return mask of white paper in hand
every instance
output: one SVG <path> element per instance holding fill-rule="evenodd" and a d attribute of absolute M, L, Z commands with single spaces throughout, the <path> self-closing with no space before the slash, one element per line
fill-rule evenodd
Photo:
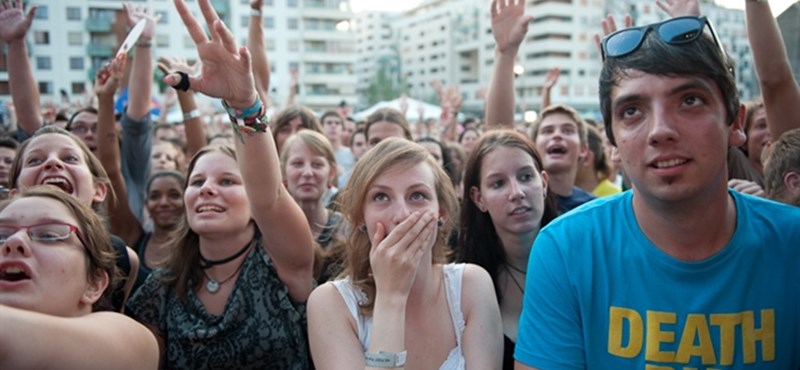
<path fill-rule="evenodd" d="M 131 30 L 126 37 L 116 55 L 117 56 L 127 53 L 130 49 L 137 41 L 141 35 L 144 30 L 147 20 L 142 18 Z"/>

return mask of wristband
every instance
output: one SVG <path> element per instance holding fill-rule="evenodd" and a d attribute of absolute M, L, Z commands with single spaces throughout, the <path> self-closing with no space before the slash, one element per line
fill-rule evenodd
<path fill-rule="evenodd" d="M 251 8 L 250 12 L 250 16 L 262 17 L 262 14 L 260 9 Z"/>
<path fill-rule="evenodd" d="M 262 104 L 256 115 L 244 118 L 236 117 L 229 115 L 229 117 L 233 130 L 237 135 L 241 142 L 244 142 L 243 132 L 251 136 L 256 133 L 261 132 L 266 132 L 269 128 L 268 124 L 269 122 L 266 116 L 266 106 Z"/>
<path fill-rule="evenodd" d="M 134 44 L 138 47 L 150 47 L 152 46 L 152 42 L 149 40 L 144 40 L 140 39 Z"/>
<path fill-rule="evenodd" d="M 369 352 L 365 353 L 365 363 L 367 367 L 393 368 L 402 367 L 405 365 L 407 352 L 405 351 L 398 353 L 380 351 L 377 353 L 373 353 Z"/>
<path fill-rule="evenodd" d="M 223 99 L 222 104 L 230 117 L 237 119 L 242 119 L 254 116 L 258 114 L 261 110 L 263 105 L 260 99 L 258 97 L 255 102 L 250 107 L 242 109 L 237 109 L 230 107 Z"/>
<path fill-rule="evenodd" d="M 196 118 L 200 117 L 201 115 L 200 111 L 197 109 L 195 109 L 188 112 L 184 113 L 183 114 L 183 120 L 186 121 Z"/>

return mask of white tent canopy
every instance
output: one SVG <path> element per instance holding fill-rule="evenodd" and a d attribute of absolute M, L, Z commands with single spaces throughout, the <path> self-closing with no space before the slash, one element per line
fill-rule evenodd
<path fill-rule="evenodd" d="M 423 115 L 425 119 L 439 119 L 443 110 L 438 106 L 414 99 L 410 98 L 406 98 L 408 109 L 406 113 L 406 118 L 410 121 L 417 121 L 419 118 L 419 108 L 421 105 L 424 109 Z M 399 111 L 401 104 L 401 97 L 393 100 L 379 102 L 365 110 L 353 114 L 353 117 L 357 120 L 364 120 L 371 114 L 381 108 L 392 108 Z"/>

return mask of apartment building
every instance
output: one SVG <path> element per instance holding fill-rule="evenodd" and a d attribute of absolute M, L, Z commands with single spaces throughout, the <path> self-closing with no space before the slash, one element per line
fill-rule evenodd
<path fill-rule="evenodd" d="M 352 15 L 347 0 L 264 0 L 263 15 L 264 34 L 272 71 L 272 90 L 277 104 L 282 104 L 288 94 L 291 70 L 299 71 L 299 93 L 295 102 L 320 110 L 335 107 L 342 100 L 355 101 L 355 35 L 349 26 Z M 122 2 L 117 0 L 35 0 L 31 2 L 39 7 L 27 39 L 31 65 L 43 100 L 60 100 L 61 90 L 71 97 L 79 97 L 92 88 L 92 81 L 98 68 L 113 56 L 126 34 L 127 27 L 122 9 Z M 155 56 L 179 56 L 191 61 L 197 59 L 195 46 L 185 29 L 171 1 L 165 0 L 133 1 L 144 4 L 161 16 L 153 42 Z M 250 15 L 249 0 L 211 0 L 212 4 L 240 42 L 245 43 Z M 10 92 L 4 48 L 0 54 L 0 100 L 8 99 Z M 197 17 L 200 13 L 195 0 L 186 0 Z"/>
<path fill-rule="evenodd" d="M 398 31 L 392 27 L 392 23 L 400 16 L 396 13 L 375 11 L 357 13 L 353 20 L 353 25 L 356 36 L 356 49 L 357 59 L 355 63 L 355 70 L 357 77 L 357 83 L 356 87 L 359 97 L 358 101 L 353 101 L 353 105 L 364 107 L 368 105 L 368 91 L 376 75 L 380 69 L 384 70 L 393 84 L 399 87 L 402 80 L 402 70 Z"/>

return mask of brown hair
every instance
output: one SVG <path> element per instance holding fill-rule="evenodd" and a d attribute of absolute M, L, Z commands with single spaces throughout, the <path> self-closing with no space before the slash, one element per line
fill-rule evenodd
<path fill-rule="evenodd" d="M 795 128 L 782 134 L 780 138 L 770 145 L 764 168 L 764 176 L 765 190 L 769 198 L 775 200 L 800 206 L 800 199 L 791 199 L 791 194 L 788 193 L 784 182 L 784 178 L 787 173 L 792 172 L 800 174 L 800 145 L 800 128 Z"/>
<path fill-rule="evenodd" d="M 93 311 L 104 309 L 110 305 L 110 297 L 121 277 L 120 273 L 116 265 L 116 253 L 112 246 L 110 237 L 101 218 L 87 205 L 82 204 L 74 197 L 51 185 L 40 185 L 29 187 L 13 198 L 0 203 L 0 211 L 4 210 L 7 206 L 19 199 L 26 198 L 44 198 L 54 200 L 64 205 L 76 219 L 76 225 L 80 231 L 80 235 L 78 235 L 88 252 L 86 256 L 87 268 L 87 278 L 93 280 L 101 278 L 106 274 L 110 282 L 99 300 L 93 304 Z"/>
<path fill-rule="evenodd" d="M 340 193 L 342 212 L 349 224 L 355 228 L 365 223 L 364 216 L 365 201 L 370 187 L 377 178 L 387 172 L 397 168 L 407 168 L 422 163 L 427 164 L 433 172 L 435 179 L 435 188 L 440 209 L 446 217 L 444 224 L 437 231 L 437 237 L 432 251 L 433 257 L 432 263 L 444 263 L 450 253 L 445 241 L 455 226 L 458 208 L 455 191 L 448 176 L 424 147 L 411 141 L 399 138 L 387 138 L 365 153 L 361 160 L 357 162 L 352 171 L 347 185 Z M 365 292 L 367 298 L 360 308 L 362 314 L 371 315 L 374 305 L 376 290 L 369 259 L 371 244 L 367 233 L 355 229 L 350 235 L 343 275 L 349 275 L 353 285 Z"/>
<path fill-rule="evenodd" d="M 24 166 L 23 160 L 29 145 L 36 138 L 48 134 L 57 134 L 65 136 L 78 146 L 80 150 L 84 155 L 84 161 L 93 177 L 94 183 L 102 183 L 106 185 L 108 192 L 107 200 L 112 202 L 116 201 L 115 194 L 109 178 L 104 168 L 97 157 L 92 153 L 83 141 L 70 132 L 53 125 L 48 125 L 40 128 L 27 140 L 20 145 L 9 173 L 9 185 L 14 188 L 21 188 L 18 182 L 21 171 Z M 105 215 L 106 212 L 103 206 L 103 202 L 92 202 L 91 207 L 101 215 Z"/>
<path fill-rule="evenodd" d="M 304 130 L 298 132 L 287 139 L 281 149 L 280 157 L 281 169 L 284 179 L 286 175 L 285 171 L 289 155 L 290 148 L 297 143 L 302 143 L 312 152 L 317 155 L 324 156 L 332 170 L 336 175 L 337 167 L 334 150 L 329 141 L 325 136 L 317 132 L 308 130 Z M 333 176 L 333 184 L 337 184 L 337 176 Z"/>
<path fill-rule="evenodd" d="M 541 122 L 548 116 L 559 113 L 567 115 L 576 124 L 578 131 L 581 146 L 587 146 L 587 134 L 586 125 L 584 121 L 576 110 L 568 105 L 560 104 L 555 104 L 549 106 L 541 111 L 536 121 L 534 122 L 533 127 L 532 139 L 535 141 L 538 135 Z"/>
<path fill-rule="evenodd" d="M 367 142 L 369 142 L 369 130 L 372 125 L 379 122 L 390 122 L 399 125 L 403 131 L 404 135 L 407 140 L 413 140 L 409 124 L 404 115 L 398 110 L 391 108 L 381 108 L 369 115 L 366 120 L 365 129 L 365 134 Z"/>
<path fill-rule="evenodd" d="M 273 139 L 277 145 L 278 142 L 277 137 L 279 132 L 282 127 L 287 125 L 295 118 L 300 117 L 302 122 L 302 127 L 306 129 L 322 133 L 323 130 L 319 120 L 318 120 L 313 111 L 306 107 L 302 106 L 292 106 L 284 109 L 272 120 L 271 125 Z M 281 148 L 276 148 L 280 151 Z"/>

